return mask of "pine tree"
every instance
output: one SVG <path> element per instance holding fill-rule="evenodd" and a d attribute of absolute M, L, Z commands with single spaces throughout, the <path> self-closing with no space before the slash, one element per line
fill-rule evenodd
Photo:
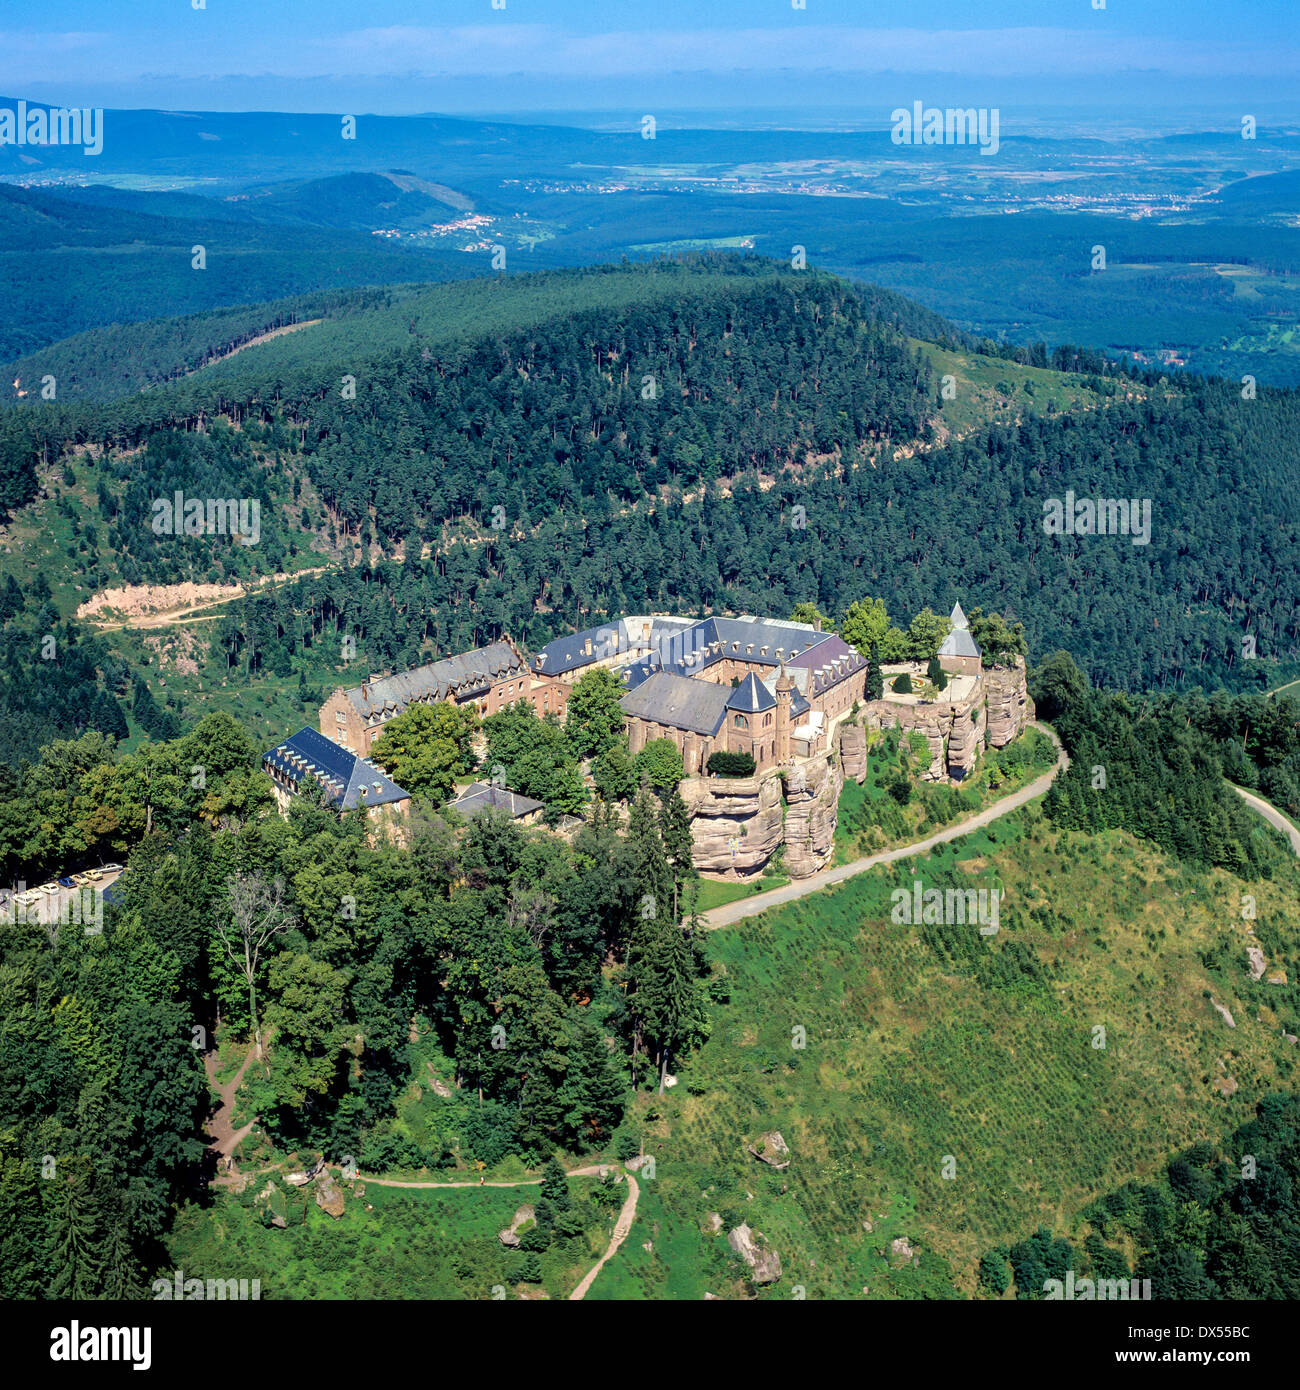
<path fill-rule="evenodd" d="M 873 642 L 870 647 L 865 688 L 865 697 L 868 701 L 881 699 L 883 695 L 883 678 L 880 665 L 879 648 L 878 644 Z"/>
<path fill-rule="evenodd" d="M 632 919 L 632 936 L 636 935 L 638 923 L 657 920 L 664 915 L 669 900 L 671 877 L 650 794 L 643 789 L 634 800 L 630 809 L 628 829 L 623 851 L 623 876 L 631 897 L 629 906 Z"/>
<path fill-rule="evenodd" d="M 694 972 L 692 955 L 684 933 L 676 924 L 662 918 L 645 923 L 634 942 L 629 958 L 629 975 L 634 987 L 632 1006 L 645 1032 L 657 1045 L 659 1055 L 660 1091 L 662 1095 L 671 1053 L 687 1046 L 704 1032 L 705 1019 L 702 992 Z"/>
<path fill-rule="evenodd" d="M 673 786 L 667 795 L 661 797 L 658 825 L 662 842 L 672 871 L 673 885 L 673 920 L 680 921 L 679 896 L 683 883 L 696 876 L 693 858 L 694 843 L 691 831 L 689 812 L 677 786 Z"/>
<path fill-rule="evenodd" d="M 611 1054 L 606 1045 L 604 1031 L 586 1008 L 575 1010 L 571 1025 L 571 1040 L 566 1059 L 566 1070 L 559 1097 L 563 1109 L 562 1132 L 569 1143 L 599 1144 L 621 1120 L 627 1083 L 615 1070 Z"/>

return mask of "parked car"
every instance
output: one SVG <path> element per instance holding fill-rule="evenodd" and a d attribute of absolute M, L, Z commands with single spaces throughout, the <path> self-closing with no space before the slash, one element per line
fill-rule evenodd
<path fill-rule="evenodd" d="M 59 886 L 66 888 L 72 888 L 76 886 L 75 879 L 69 875 L 58 879 Z"/>
<path fill-rule="evenodd" d="M 59 883 L 51 881 L 40 885 L 37 891 L 49 895 L 57 895 L 59 891 Z"/>
<path fill-rule="evenodd" d="M 17 900 L 24 905 L 30 906 L 42 898 L 42 895 L 39 889 L 29 889 L 19 895 Z"/>
<path fill-rule="evenodd" d="M 86 871 L 84 876 L 87 881 L 92 882 L 96 881 L 102 877 L 102 870 L 92 868 Z"/>
<path fill-rule="evenodd" d="M 115 862 L 111 862 L 103 866 L 103 872 L 107 873 L 118 872 L 122 871 L 123 867 L 120 863 Z"/>

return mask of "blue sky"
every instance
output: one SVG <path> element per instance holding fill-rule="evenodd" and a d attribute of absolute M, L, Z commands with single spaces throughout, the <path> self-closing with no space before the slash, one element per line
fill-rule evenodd
<path fill-rule="evenodd" d="M 187 0 L 57 0 L 22 5 L 6 0 L 0 8 L 0 93 L 86 105 L 389 112 L 647 107 L 800 108 L 918 99 L 1094 107 L 1244 108 L 1289 106 L 1300 89 L 1300 0 L 1106 0 L 1105 10 L 1086 0 L 811 0 L 799 11 L 787 0 L 508 0 L 497 10 L 489 0 L 209 0 L 200 12 Z"/>

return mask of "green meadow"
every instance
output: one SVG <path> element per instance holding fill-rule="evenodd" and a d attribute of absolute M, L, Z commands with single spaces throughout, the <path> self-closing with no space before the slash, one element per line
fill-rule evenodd
<path fill-rule="evenodd" d="M 879 870 L 709 936 L 716 999 L 710 1038 L 663 1097 L 639 1096 L 636 1118 L 656 1163 L 632 1237 L 591 1291 L 598 1297 L 735 1297 L 753 1293 L 745 1269 L 727 1248 L 726 1233 L 743 1219 L 779 1252 L 784 1274 L 761 1297 L 929 1297 L 974 1294 L 978 1255 L 1043 1225 L 1068 1232 L 1089 1199 L 1132 1178 L 1150 1177 L 1177 1150 L 1201 1138 L 1220 1139 L 1250 1115 L 1256 1099 L 1291 1076 L 1297 1052 L 1282 1036 L 1300 1018 L 1300 990 L 1249 980 L 1239 908 L 1244 884 L 1224 873 L 1187 870 L 1120 831 L 1093 837 L 1057 833 L 1031 807 L 980 833 L 889 872 Z M 981 938 L 976 927 L 894 924 L 889 890 L 910 887 L 913 873 L 927 886 L 1002 884 L 1006 892 L 998 934 Z M 1280 854 L 1274 879 L 1248 886 L 1258 904 L 1257 939 L 1293 982 L 1300 973 L 1294 909 L 1300 871 Z M 783 1172 L 751 1158 L 745 1147 L 775 1128 L 792 1150 Z M 896 1236 L 911 1242 L 911 1262 L 889 1253 Z M 1235 1017 L 1231 1029 L 1212 1006 L 1211 997 Z"/>

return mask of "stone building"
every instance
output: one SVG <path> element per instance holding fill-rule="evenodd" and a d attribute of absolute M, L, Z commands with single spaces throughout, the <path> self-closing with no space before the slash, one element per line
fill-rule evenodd
<path fill-rule="evenodd" d="M 379 768 L 328 739 L 310 727 L 304 727 L 263 755 L 262 767 L 271 779 L 277 807 L 281 814 L 287 816 L 290 803 L 309 779 L 319 783 L 331 805 L 342 813 L 364 806 L 368 821 L 377 824 L 387 822 L 402 831 L 410 809 L 410 796 Z"/>
<path fill-rule="evenodd" d="M 660 655 L 682 646 L 684 634 L 697 625 L 696 620 L 660 615 L 641 615 L 627 617 L 554 640 L 530 659 L 529 666 L 536 698 L 534 703 L 539 712 L 552 708 L 562 715 L 566 710 L 569 691 L 580 677 L 591 669 L 617 669 L 639 661 L 657 661 Z"/>
<path fill-rule="evenodd" d="M 979 676 L 982 666 L 980 649 L 973 639 L 966 617 L 958 601 L 951 612 L 952 628 L 940 646 L 937 654 L 941 668 L 948 674 L 958 673 Z"/>
<path fill-rule="evenodd" d="M 629 746 L 634 754 L 653 738 L 668 737 L 679 747 L 688 776 L 703 770 L 713 751 L 750 752 L 760 771 L 788 765 L 797 757 L 810 757 L 826 748 L 831 727 L 864 694 L 867 661 L 835 635 L 823 633 L 811 626 L 767 618 L 710 618 L 679 633 L 660 648 L 621 666 L 617 671 L 628 692 L 621 701 L 627 723 Z"/>
<path fill-rule="evenodd" d="M 351 689 L 336 689 L 319 709 L 319 730 L 324 737 L 365 757 L 385 725 L 415 702 L 428 703 L 447 700 L 459 705 L 473 704 L 481 716 L 488 716 L 522 699 L 534 704 L 540 714 L 546 711 L 536 703 L 527 664 L 510 638 L 396 674 L 374 675 Z"/>

